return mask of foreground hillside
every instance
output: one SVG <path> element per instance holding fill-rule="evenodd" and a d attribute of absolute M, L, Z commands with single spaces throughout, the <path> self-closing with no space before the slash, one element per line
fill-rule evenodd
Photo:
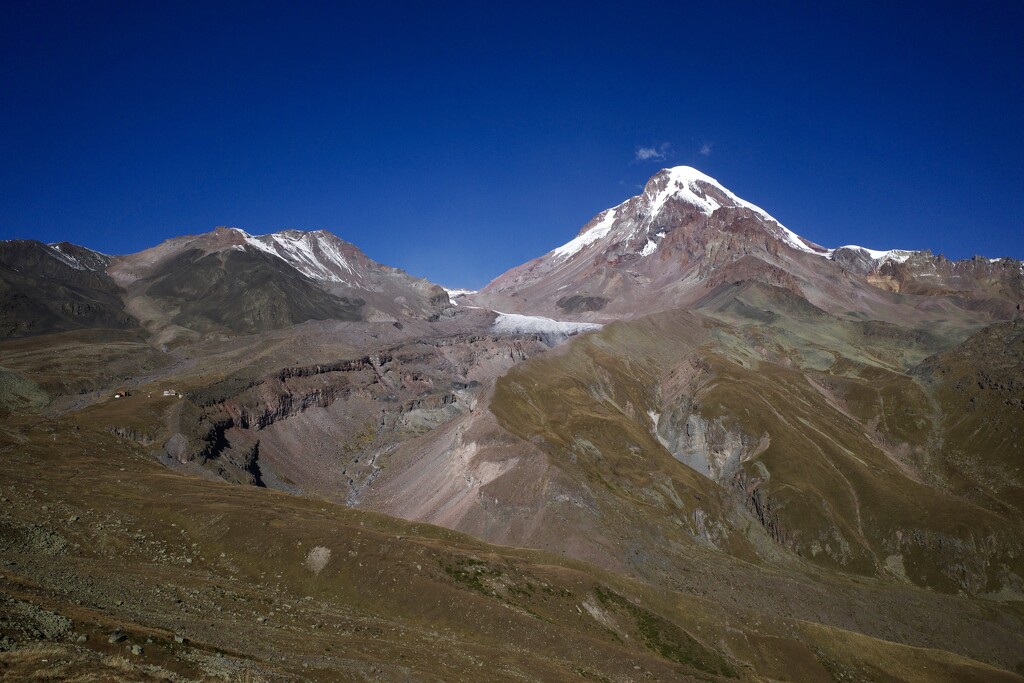
<path fill-rule="evenodd" d="M 20 420 L 9 421 L 2 431 L 2 566 L 4 650 L 0 659 L 4 680 L 483 680 L 884 680 L 1013 681 L 1021 678 L 968 658 L 934 649 L 913 648 L 743 605 L 657 589 L 557 555 L 488 545 L 445 529 L 348 509 L 329 502 L 197 479 L 165 470 L 140 447 L 71 419 Z M 965 601 L 953 597 L 934 601 L 934 625 L 939 626 L 945 613 L 977 614 Z M 848 583 L 844 590 L 917 601 L 911 592 Z M 998 645 L 1005 638 L 996 631 L 987 636 Z"/>

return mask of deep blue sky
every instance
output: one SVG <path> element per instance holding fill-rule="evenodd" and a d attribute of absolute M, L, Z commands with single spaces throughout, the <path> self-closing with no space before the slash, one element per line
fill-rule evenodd
<path fill-rule="evenodd" d="M 252 232 L 327 228 L 379 260 L 450 286 L 480 286 L 506 269 L 570 240 L 590 216 L 631 196 L 660 166 L 695 165 L 807 238 L 829 246 L 930 248 L 954 258 L 983 255 L 1024 258 L 1024 3 L 1013 1 L 871 3 L 766 2 L 562 3 L 400 2 L 378 3 L 55 2 L 6 0 L 0 9 L 0 236 L 73 241 L 111 254 L 136 251 L 173 236 L 231 224 Z M 663 158 L 636 160 L 639 148 L 660 150 Z"/>

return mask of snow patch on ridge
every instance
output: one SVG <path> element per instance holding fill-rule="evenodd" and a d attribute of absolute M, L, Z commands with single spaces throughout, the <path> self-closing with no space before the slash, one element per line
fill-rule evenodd
<path fill-rule="evenodd" d="M 341 270 L 355 276 L 356 272 L 338 247 L 337 242 L 324 234 L 299 231 L 287 231 L 257 236 L 253 236 L 241 230 L 236 229 L 243 237 L 246 243 L 254 248 L 283 259 L 302 273 L 312 279 L 343 283 L 349 282 L 340 275 Z"/>
<path fill-rule="evenodd" d="M 64 252 L 58 244 L 50 244 L 51 255 L 60 261 L 72 268 L 78 270 L 87 270 L 88 268 L 72 255 Z"/>
<path fill-rule="evenodd" d="M 915 252 L 913 251 L 896 249 L 888 250 L 876 250 L 870 249 L 856 245 L 846 245 L 835 250 L 830 250 L 828 255 L 830 256 L 839 249 L 843 249 L 858 250 L 866 253 L 880 265 L 890 261 L 902 263 L 908 260 Z"/>
<path fill-rule="evenodd" d="M 47 254 L 75 270 L 101 272 L 105 269 L 110 259 L 109 255 L 91 249 L 81 248 L 88 254 L 84 260 L 78 256 L 65 250 L 60 243 L 50 243 L 45 245 Z"/>
<path fill-rule="evenodd" d="M 597 216 L 602 216 L 598 222 L 592 227 L 564 245 L 553 250 L 552 254 L 559 259 L 567 258 L 577 253 L 586 246 L 604 237 L 610 232 L 616 216 L 616 208 L 606 210 Z"/>

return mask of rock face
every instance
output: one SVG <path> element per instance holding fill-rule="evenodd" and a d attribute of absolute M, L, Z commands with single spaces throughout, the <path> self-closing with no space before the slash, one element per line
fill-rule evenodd
<path fill-rule="evenodd" d="M 394 464 L 399 447 L 472 413 L 493 380 L 515 364 L 549 348 L 546 338 L 538 333 L 477 333 L 422 339 L 412 343 L 381 349 L 362 357 L 321 365 L 283 368 L 266 377 L 250 380 L 231 378 L 188 394 L 170 418 L 164 451 L 180 463 L 195 462 L 229 480 L 310 492 L 356 505 L 371 482 L 376 485 L 401 471 Z M 385 458 L 391 467 L 384 472 Z"/>

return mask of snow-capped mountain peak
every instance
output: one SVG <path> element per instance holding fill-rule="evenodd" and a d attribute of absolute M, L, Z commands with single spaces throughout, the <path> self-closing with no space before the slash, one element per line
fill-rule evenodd
<path fill-rule="evenodd" d="M 916 291 L 911 280 L 925 278 L 920 291 L 933 291 L 949 268 L 946 261 L 927 252 L 898 249 L 876 250 L 853 245 L 828 249 L 798 235 L 760 207 L 741 198 L 713 178 L 690 166 L 664 168 L 649 179 L 641 193 L 597 214 L 571 241 L 498 277 L 474 296 L 474 302 L 500 310 L 599 321 L 674 306 L 690 305 L 719 285 L 755 280 L 796 293 L 806 293 L 820 307 L 836 306 L 838 269 L 864 277 L 869 294 L 880 286 L 889 290 Z M 855 297 L 843 302 L 852 311 L 858 303 Z"/>
<path fill-rule="evenodd" d="M 760 207 L 737 196 L 713 178 L 690 166 L 679 166 L 661 170 L 650 179 L 641 194 L 595 216 L 573 240 L 553 250 L 550 255 L 556 260 L 563 261 L 598 243 L 624 242 L 635 243 L 635 251 L 642 259 L 656 252 L 666 232 L 651 229 L 663 222 L 663 213 L 671 206 L 688 206 L 709 217 L 718 209 L 741 207 L 756 213 L 771 234 L 791 248 L 808 253 L 823 254 L 826 250 L 800 237 Z"/>
<path fill-rule="evenodd" d="M 705 215 L 710 216 L 718 209 L 724 207 L 737 206 L 749 209 L 760 216 L 767 223 L 778 227 L 777 236 L 790 246 L 801 251 L 816 253 L 821 252 L 808 246 L 807 241 L 786 227 L 762 208 L 737 196 L 713 178 L 692 167 L 685 165 L 664 169 L 654 176 L 645 189 L 645 194 L 649 193 L 653 185 L 658 186 L 664 176 L 664 184 L 651 201 L 650 212 L 652 216 L 658 214 L 670 199 L 681 200 L 696 207 Z M 707 192 L 710 187 L 716 192 Z"/>

